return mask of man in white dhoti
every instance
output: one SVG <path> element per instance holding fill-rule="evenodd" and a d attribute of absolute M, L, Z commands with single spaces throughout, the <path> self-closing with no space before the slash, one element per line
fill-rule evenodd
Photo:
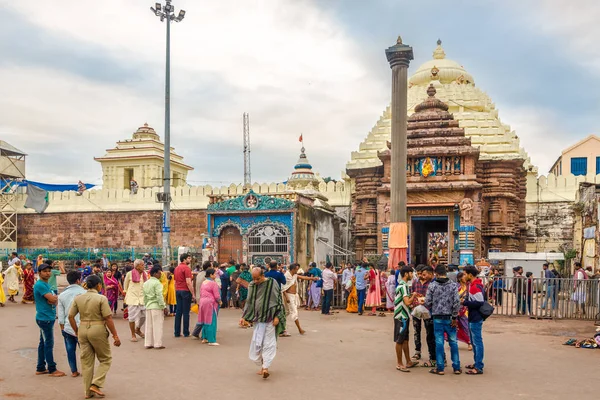
<path fill-rule="evenodd" d="M 298 308 L 300 304 L 300 299 L 297 288 L 297 279 L 306 280 L 317 280 L 317 278 L 298 275 L 299 264 L 295 263 L 290 265 L 288 270 L 285 275 L 286 279 L 286 284 L 282 286 L 282 293 L 283 293 L 286 311 L 286 320 L 293 321 L 296 325 L 300 334 L 304 336 L 305 332 L 300 326 Z M 285 333 L 281 336 L 286 336 Z"/>
<path fill-rule="evenodd" d="M 264 271 L 259 268 L 252 268 L 252 275 L 253 281 L 249 284 L 248 291 L 248 297 L 244 309 L 241 322 L 245 321 L 254 323 L 254 330 L 249 352 L 249 359 L 261 366 L 261 370 L 257 374 L 262 376 L 265 379 L 269 377 L 269 368 L 275 357 L 277 346 L 277 336 L 285 330 L 285 312 L 282 300 L 281 291 L 278 283 L 272 279 L 264 276 Z"/>

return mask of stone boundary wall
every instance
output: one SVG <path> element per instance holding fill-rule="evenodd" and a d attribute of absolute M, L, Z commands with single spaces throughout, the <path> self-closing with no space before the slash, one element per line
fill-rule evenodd
<path fill-rule="evenodd" d="M 44 213 L 103 212 L 155 210 L 162 210 L 162 204 L 156 202 L 156 194 L 163 189 L 159 187 L 138 189 L 137 194 L 133 194 L 127 189 L 118 190 L 114 189 L 87 190 L 79 197 L 76 192 L 49 192 L 49 206 Z M 243 191 L 243 185 L 232 185 L 219 187 L 205 186 L 195 186 L 171 188 L 173 210 L 205 210 L 209 203 L 209 195 L 241 195 Z M 331 206 L 350 206 L 350 182 L 320 182 L 319 191 L 326 197 Z M 260 194 L 279 193 L 290 191 L 286 185 L 281 183 L 261 184 L 255 183 L 252 187 L 253 191 Z M 23 192 L 16 195 L 14 205 L 18 214 L 31 214 L 35 211 L 24 208 L 26 194 Z"/>
<path fill-rule="evenodd" d="M 137 248 L 160 247 L 162 243 L 162 211 L 95 212 L 74 212 L 31 214 L 19 214 L 17 224 L 18 228 L 17 241 L 19 248 L 48 248 L 57 249 L 80 248 L 125 248 L 132 247 Z M 207 231 L 207 216 L 205 210 L 177 210 L 172 212 L 171 229 L 171 247 L 183 246 L 200 247 L 202 243 L 201 235 Z"/>

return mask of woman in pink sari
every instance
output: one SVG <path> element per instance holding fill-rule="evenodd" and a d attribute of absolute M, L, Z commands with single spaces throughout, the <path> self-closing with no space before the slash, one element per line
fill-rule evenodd
<path fill-rule="evenodd" d="M 470 339 L 469 325 L 468 320 L 468 309 L 464 305 L 460 307 L 457 321 L 458 325 L 457 334 L 457 339 L 468 345 L 468 349 L 472 350 Z M 463 272 L 459 272 L 457 276 L 458 288 L 459 296 L 462 303 L 466 298 L 468 294 L 468 286 L 464 278 L 465 277 Z"/>
<path fill-rule="evenodd" d="M 119 287 L 119 282 L 113 275 L 112 270 L 109 270 L 104 273 L 105 294 L 108 300 L 111 309 L 116 316 L 118 306 Z"/>
<path fill-rule="evenodd" d="M 381 290 L 380 271 L 375 268 L 372 264 L 370 264 L 369 275 L 369 284 L 368 292 L 366 298 L 365 304 L 365 308 L 371 307 L 372 311 L 367 315 L 372 316 L 376 316 L 377 308 L 381 306 Z M 380 313 L 379 316 L 385 316 L 385 313 Z"/>
<path fill-rule="evenodd" d="M 218 309 L 221 304 L 221 300 L 220 289 L 215 281 L 216 277 L 216 272 L 214 268 L 208 268 L 206 271 L 206 279 L 202 284 L 202 288 L 200 296 L 200 302 L 198 310 L 198 320 L 197 327 L 200 326 L 202 343 L 208 343 L 209 346 L 216 346 L 220 345 L 216 342 L 217 324 L 217 315 Z"/>

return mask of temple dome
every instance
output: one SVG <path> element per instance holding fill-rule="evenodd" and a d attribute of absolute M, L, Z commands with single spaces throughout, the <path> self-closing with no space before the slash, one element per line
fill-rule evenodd
<path fill-rule="evenodd" d="M 488 95 L 474 84 L 473 77 L 457 62 L 447 59 L 439 40 L 432 59 L 421 65 L 409 79 L 407 98 L 407 114 L 412 115 L 415 111 L 415 107 L 428 98 L 427 89 L 432 83 L 437 93 L 436 98 L 448 105 L 448 110 L 464 129 L 465 135 L 471 139 L 472 146 L 480 148 L 480 160 L 523 160 L 525 168 L 531 167 L 534 173 L 538 169 L 530 165 L 528 155 L 520 146 L 520 140 L 514 131 L 500 120 L 496 106 Z M 382 165 L 377 152 L 387 149 L 387 142 L 391 140 L 391 111 L 389 105 L 366 137 L 360 144 L 358 150 L 351 153 L 351 159 L 346 166 L 346 171 L 377 167 Z"/>
<path fill-rule="evenodd" d="M 146 123 L 145 122 L 143 126 L 138 128 L 137 130 L 133 135 L 133 139 L 147 139 L 160 140 L 159 136 L 158 135 L 155 130 Z"/>
<path fill-rule="evenodd" d="M 458 81 L 462 81 L 465 83 L 474 83 L 473 77 L 457 62 L 446 58 L 446 54 L 441 45 L 441 40 L 438 40 L 436 48 L 433 53 L 433 59 L 426 62 L 419 67 L 409 80 L 409 85 L 421 85 L 428 84 L 433 80 L 439 80 L 442 84 L 447 84 Z"/>
<path fill-rule="evenodd" d="M 319 181 L 312 170 L 312 166 L 309 161 L 305 153 L 305 149 L 303 146 L 301 149 L 301 153 L 292 173 L 287 183 L 292 189 L 318 188 Z"/>

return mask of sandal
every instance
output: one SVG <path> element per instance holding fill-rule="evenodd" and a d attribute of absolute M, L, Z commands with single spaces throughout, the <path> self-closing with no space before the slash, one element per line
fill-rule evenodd
<path fill-rule="evenodd" d="M 483 371 L 478 369 L 472 369 L 468 371 L 465 373 L 468 375 L 478 375 L 483 374 Z"/>
<path fill-rule="evenodd" d="M 418 367 L 419 365 L 419 363 L 417 362 L 413 362 L 410 366 L 408 365 L 405 367 L 408 369 L 415 368 L 413 367 Z"/>
<path fill-rule="evenodd" d="M 420 360 L 421 358 L 421 353 L 416 353 L 410 358 L 413 360 Z"/>
<path fill-rule="evenodd" d="M 401 372 L 410 373 L 411 371 L 405 367 L 403 367 L 397 366 L 396 369 Z"/>
<path fill-rule="evenodd" d="M 99 397 L 105 397 L 105 394 L 102 392 L 101 392 L 99 388 L 93 385 L 91 387 L 90 385 L 89 391 L 93 393 L 93 394 L 98 396 Z"/>
<path fill-rule="evenodd" d="M 454 369 L 454 374 L 457 375 L 459 375 L 463 373 L 462 369 L 456 369 L 455 371 Z"/>
<path fill-rule="evenodd" d="M 470 370 L 474 370 L 475 368 L 476 367 L 472 364 L 468 364 L 470 365 L 466 365 L 465 368 Z"/>
<path fill-rule="evenodd" d="M 576 339 L 572 338 L 570 339 L 564 343 L 562 344 L 564 345 L 571 346 L 575 345 L 576 341 Z"/>
<path fill-rule="evenodd" d="M 422 367 L 435 368 L 437 366 L 435 361 L 430 360 L 425 362 L 422 365 Z"/>
<path fill-rule="evenodd" d="M 440 371 L 436 369 L 438 368 L 432 368 L 434 369 L 430 369 L 429 372 L 431 374 L 440 375 L 444 375 L 444 371 Z"/>

